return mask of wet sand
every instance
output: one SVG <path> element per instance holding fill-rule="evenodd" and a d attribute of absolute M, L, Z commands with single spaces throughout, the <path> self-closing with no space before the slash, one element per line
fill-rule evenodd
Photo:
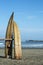
<path fill-rule="evenodd" d="M 4 49 L 0 49 L 0 65 L 43 65 L 43 49 L 22 49 L 22 59 L 21 60 L 9 59 L 4 58 L 5 54 L 4 53 Z"/>

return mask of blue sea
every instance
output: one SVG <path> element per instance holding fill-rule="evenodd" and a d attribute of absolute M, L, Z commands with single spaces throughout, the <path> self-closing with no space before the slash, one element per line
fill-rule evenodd
<path fill-rule="evenodd" d="M 43 42 L 27 42 L 29 43 L 26 42 L 24 43 L 22 43 L 22 47 L 25 48 L 43 48 Z"/>
<path fill-rule="evenodd" d="M 27 42 L 29 43 L 25 42 L 22 42 L 21 44 L 23 49 L 24 48 L 43 48 L 43 42 Z M 5 43 L 0 43 L 0 48 L 4 48 L 5 47 Z"/>

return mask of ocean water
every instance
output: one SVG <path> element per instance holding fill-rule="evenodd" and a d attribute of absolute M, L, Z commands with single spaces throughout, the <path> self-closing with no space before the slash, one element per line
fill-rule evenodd
<path fill-rule="evenodd" d="M 43 48 L 43 42 L 27 42 L 29 43 L 25 42 L 22 42 L 21 44 L 23 49 L 24 48 Z M 0 48 L 4 48 L 5 47 L 5 43 L 0 43 Z"/>
<path fill-rule="evenodd" d="M 43 42 L 27 42 L 29 43 L 26 42 L 24 43 L 22 43 L 22 47 L 25 48 L 43 48 Z"/>

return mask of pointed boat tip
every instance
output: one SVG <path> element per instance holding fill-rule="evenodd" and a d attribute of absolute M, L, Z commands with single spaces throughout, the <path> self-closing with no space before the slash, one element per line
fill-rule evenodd
<path fill-rule="evenodd" d="M 10 17 L 10 20 L 13 20 L 14 14 L 14 13 L 13 11 Z"/>
<path fill-rule="evenodd" d="M 14 15 L 14 12 L 12 12 L 12 15 Z"/>
<path fill-rule="evenodd" d="M 14 16 L 14 12 L 13 11 L 11 16 L 13 17 Z"/>

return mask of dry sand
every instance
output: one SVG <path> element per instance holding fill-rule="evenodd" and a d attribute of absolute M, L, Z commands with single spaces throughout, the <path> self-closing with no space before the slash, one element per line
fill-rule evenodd
<path fill-rule="evenodd" d="M 21 60 L 9 59 L 4 58 L 4 49 L 0 49 L 0 65 L 43 65 L 43 49 L 22 49 L 22 59 Z"/>

